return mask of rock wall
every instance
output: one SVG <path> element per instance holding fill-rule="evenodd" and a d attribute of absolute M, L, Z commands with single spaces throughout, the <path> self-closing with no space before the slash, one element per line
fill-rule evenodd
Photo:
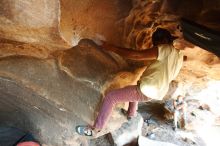
<path fill-rule="evenodd" d="M 68 48 L 76 45 L 83 38 L 88 38 L 93 39 L 99 36 L 104 36 L 108 41 L 116 43 L 120 43 L 120 37 L 114 37 L 116 36 L 120 36 L 123 17 L 127 16 L 131 6 L 129 1 L 122 0 L 124 1 L 115 0 L 111 1 L 105 0 L 86 0 L 82 1 L 74 0 L 30 0 L 2 0 L 0 3 L 0 37 L 6 39 L 19 41 L 29 43 L 33 43 L 42 45 L 53 46 L 50 51 Z M 122 3 L 126 2 L 126 4 Z"/>
<path fill-rule="evenodd" d="M 61 0 L 61 12 L 60 29 L 61 33 L 70 44 L 76 45 L 80 39 L 85 38 L 95 39 L 100 36 L 103 36 L 109 42 L 116 44 L 121 44 L 122 34 L 123 24 L 123 20 L 127 15 L 130 9 L 131 9 L 131 5 L 130 0 L 111 0 L 113 1 L 105 0 L 85 0 L 81 1 L 75 0 Z"/>
<path fill-rule="evenodd" d="M 1 101 L 0 105 L 1 109 L 0 115 L 1 125 L 14 126 L 34 133 L 40 141 L 48 145 L 77 145 L 73 144 L 79 138 L 75 132 L 75 126 L 82 124 L 93 124 L 98 108 L 102 98 L 101 91 L 104 84 L 110 77 L 112 75 L 127 67 L 126 63 L 119 62 L 106 52 L 97 47 L 92 41 L 82 40 L 78 46 L 64 52 L 57 52 L 56 54 L 57 58 L 45 59 L 43 60 L 31 57 L 15 56 L 2 58 L 0 62 L 0 87 Z M 117 124 L 110 124 L 106 131 L 104 129 L 103 134 L 116 128 L 124 119 L 117 115 L 112 122 L 117 121 Z"/>
<path fill-rule="evenodd" d="M 3 38 L 29 43 L 36 43 L 40 44 L 56 46 L 61 47 L 70 47 L 65 40 L 60 34 L 59 26 L 60 14 L 60 4 L 59 0 L 53 0 L 49 1 L 41 0 L 31 0 L 33 1 L 25 0 L 2 0 L 0 3 L 0 37 Z"/>
<path fill-rule="evenodd" d="M 86 142 L 85 138 L 79 137 L 75 132 L 75 126 L 79 124 L 92 124 L 94 120 L 104 93 L 112 89 L 122 87 L 129 84 L 135 84 L 148 62 L 135 62 L 123 59 L 119 56 L 105 51 L 95 44 L 90 40 L 104 39 L 113 44 L 132 47 L 131 42 L 124 42 L 123 38 L 127 37 L 124 28 L 129 28 L 128 34 L 136 29 L 136 20 L 129 16 L 134 12 L 134 6 L 131 12 L 131 1 L 123 0 L 85 0 L 81 1 L 77 0 L 0 0 L 0 95 L 1 99 L 0 104 L 0 125 L 14 126 L 32 132 L 43 143 L 47 145 L 58 146 L 76 146 Z M 203 82 L 205 77 L 219 79 L 218 75 L 219 69 L 219 59 L 206 52 L 198 60 L 198 54 L 201 54 L 201 49 L 197 48 L 192 51 L 186 50 L 186 54 L 189 58 L 181 72 L 180 77 L 180 81 L 191 80 L 191 83 L 198 80 L 197 74 L 199 74 L 199 81 Z M 165 0 L 163 1 L 148 1 L 150 2 L 144 10 L 148 10 L 146 16 L 153 14 L 157 10 L 155 6 L 159 3 L 159 10 L 167 13 L 176 13 L 178 16 L 184 14 L 189 15 L 188 11 L 185 11 L 184 7 L 189 6 L 195 6 L 199 1 L 192 1 L 193 5 L 187 1 L 182 1 L 178 4 L 174 1 L 169 2 Z M 213 9 L 213 3 L 203 0 L 202 6 L 198 5 L 200 9 L 191 9 L 195 14 L 199 13 L 205 15 L 193 15 L 202 22 L 209 20 L 214 23 L 204 23 L 210 26 L 218 28 L 212 20 L 220 20 L 215 17 L 207 17 L 218 11 L 219 6 L 219 2 L 215 1 L 215 6 Z M 125 119 L 115 110 L 111 121 L 101 135 L 117 128 Z M 157 19 L 153 17 L 153 19 L 146 19 L 146 24 Z M 211 9 L 203 11 L 203 5 Z M 129 35 L 132 39 L 136 40 L 136 35 Z M 191 76 L 191 67 L 196 73 Z M 149 46 L 149 37 L 146 42 L 145 46 Z M 205 66 L 199 69 L 198 65 Z M 167 18 L 168 15 L 159 18 Z M 136 10 L 141 9 L 137 6 Z M 201 16 L 207 16 L 205 19 Z M 207 69 L 204 74 L 204 68 Z"/>
<path fill-rule="evenodd" d="M 126 16 L 131 6 L 130 2 L 115 0 L 111 1 L 105 0 L 82 1 L 74 0 L 30 0 L 2 0 L 0 3 L 0 59 L 0 85 L 1 99 L 0 108 L 0 125 L 7 126 L 14 126 L 33 133 L 43 144 L 55 146 L 66 145 L 75 145 L 85 144 L 87 140 L 78 136 L 75 132 L 75 126 L 82 124 L 92 124 L 96 116 L 99 105 L 102 100 L 102 94 L 106 91 L 105 85 L 117 73 L 128 68 L 127 62 L 117 55 L 106 52 L 90 40 L 81 40 L 84 38 L 89 38 L 95 40 L 102 38 L 113 43 L 120 44 L 122 24 L 121 20 Z M 122 123 L 125 119 L 116 112 L 113 116 L 112 122 L 100 135 L 115 129 Z M 120 86 L 113 86 L 116 88 Z"/>
<path fill-rule="evenodd" d="M 219 24 L 220 4 L 218 0 L 211 1 L 205 0 L 182 0 L 178 1 L 174 0 L 157 0 L 159 1 L 151 0 L 146 1 L 140 0 L 133 0 L 133 6 L 129 14 L 125 19 L 124 31 L 123 36 L 123 42 L 126 47 L 131 48 L 138 50 L 150 49 L 153 45 L 151 41 L 151 36 L 156 29 L 156 28 L 161 27 L 167 29 L 175 36 L 183 37 L 180 35 L 182 34 L 178 28 L 180 18 L 183 17 L 206 26 L 215 30 L 220 30 Z"/>

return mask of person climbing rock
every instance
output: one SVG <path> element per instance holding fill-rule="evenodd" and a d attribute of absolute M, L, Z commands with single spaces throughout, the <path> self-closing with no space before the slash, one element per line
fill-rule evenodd
<path fill-rule="evenodd" d="M 185 98 L 184 96 L 180 95 L 179 95 L 176 100 L 175 99 L 173 103 L 174 107 L 174 125 L 173 129 L 176 130 L 177 128 L 181 128 L 183 129 L 185 128 L 186 120 L 186 111 L 187 105 L 184 98 Z"/>
<path fill-rule="evenodd" d="M 81 125 L 76 127 L 76 132 L 81 135 L 88 136 L 93 136 L 97 132 L 101 131 L 108 121 L 114 106 L 118 103 L 125 102 L 129 102 L 128 112 L 128 117 L 135 116 L 138 102 L 147 102 L 153 99 L 156 100 L 162 100 L 168 90 L 170 82 L 177 76 L 181 68 L 183 61 L 183 55 L 182 51 L 177 49 L 173 46 L 173 42 L 176 37 L 172 36 L 169 31 L 163 28 L 157 28 L 152 35 L 151 40 L 152 38 L 153 47 L 149 49 L 141 50 L 143 51 L 138 51 L 130 49 L 116 47 L 108 44 L 105 41 L 101 47 L 102 48 L 116 53 L 127 59 L 140 60 L 154 60 L 152 64 L 144 71 L 137 84 L 138 85 L 133 85 L 127 86 L 123 88 L 113 90 L 107 93 L 104 99 L 98 115 L 95 121 L 94 125 L 90 126 L 85 125 L 81 126 Z"/>
<path fill-rule="evenodd" d="M 177 128 L 181 129 L 185 129 L 185 127 L 187 119 L 186 112 L 187 108 L 187 104 L 185 100 L 185 96 L 181 95 L 179 95 L 164 101 L 164 105 L 165 111 L 164 118 L 167 120 L 172 120 L 172 128 L 174 131 L 178 129 Z"/>

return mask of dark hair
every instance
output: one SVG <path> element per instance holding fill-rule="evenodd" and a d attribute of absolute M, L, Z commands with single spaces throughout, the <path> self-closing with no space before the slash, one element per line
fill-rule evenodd
<path fill-rule="evenodd" d="M 154 46 L 158 45 L 159 44 L 168 43 L 168 44 L 172 43 L 175 38 L 175 37 L 172 36 L 168 30 L 161 28 L 157 28 L 156 30 L 152 35 L 152 41 Z"/>

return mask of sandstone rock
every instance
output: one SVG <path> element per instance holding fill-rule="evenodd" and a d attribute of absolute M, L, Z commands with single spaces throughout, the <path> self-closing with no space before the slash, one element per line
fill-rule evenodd
<path fill-rule="evenodd" d="M 0 39 L 0 58 L 2 58 L 10 56 L 18 56 L 16 55 L 29 56 L 31 57 L 45 59 L 51 57 L 51 55 L 50 54 L 53 49 L 57 49 L 55 47 L 51 47 L 43 45 L 39 45 L 27 43 L 19 42 L 6 39 Z"/>
<path fill-rule="evenodd" d="M 137 114 L 137 116 L 132 118 L 133 119 L 126 121 L 128 122 L 123 123 L 121 127 L 119 129 L 112 132 L 111 133 L 112 139 L 115 145 L 120 146 L 122 146 L 132 142 L 134 140 L 138 138 L 141 134 L 143 123 L 143 119 L 140 114 Z"/>
<path fill-rule="evenodd" d="M 33 1 L 25 0 L 2 0 L 0 3 L 0 37 L 5 39 L 10 40 L 36 44 L 45 46 L 50 47 L 50 50 L 46 50 L 50 52 L 50 53 L 56 50 L 61 50 L 69 48 L 72 46 L 76 46 L 81 39 L 86 38 L 94 39 L 98 36 L 102 36 L 106 38 L 109 42 L 120 44 L 120 37 L 119 37 L 122 33 L 123 18 L 127 15 L 131 7 L 130 2 L 127 0 L 125 5 L 124 1 L 115 0 L 111 1 L 105 0 L 97 0 L 93 1 L 87 0 L 82 1 L 74 0 L 52 0 L 48 1 L 40 0 L 31 0 Z"/>
<path fill-rule="evenodd" d="M 108 53 L 102 50 L 96 45 L 88 40 L 79 41 L 84 38 L 96 39 L 101 37 L 114 44 L 132 47 L 131 42 L 122 43 L 122 35 L 128 36 L 124 26 L 128 29 L 134 43 L 141 49 L 149 45 L 149 37 L 146 44 L 137 44 L 144 36 L 150 37 L 144 33 L 148 27 L 150 34 L 149 24 L 159 21 L 164 26 L 171 29 L 173 34 L 175 34 L 176 18 L 180 16 L 185 16 L 209 27 L 219 30 L 219 24 L 218 26 L 220 4 L 218 0 L 209 1 L 205 0 L 201 2 L 197 0 L 189 1 L 184 0 L 176 2 L 172 0 L 169 4 L 167 1 L 147 1 L 149 4 L 145 5 L 146 1 L 141 2 L 141 7 L 146 7 L 146 13 L 144 21 L 144 30 L 133 34 L 131 30 L 137 30 L 141 29 L 138 19 L 133 19 L 138 9 L 134 8 L 128 17 L 124 20 L 131 8 L 131 1 L 123 0 L 96 0 L 92 1 L 88 0 L 52 0 L 48 1 L 42 0 L 0 0 L 0 93 L 1 97 L 0 106 L 0 116 L 1 124 L 6 125 L 19 127 L 33 133 L 40 140 L 47 145 L 62 146 L 86 144 L 87 139 L 78 136 L 75 132 L 75 126 L 79 124 L 92 124 L 96 116 L 101 98 L 102 94 L 112 89 L 124 86 L 128 84 L 135 84 L 142 72 L 142 68 L 132 72 L 128 72 L 128 66 L 126 61 L 113 53 Z M 203 90 L 211 79 L 216 80 L 220 80 L 219 71 L 219 58 L 195 46 L 195 48 L 183 51 L 189 59 L 185 62 L 178 78 L 179 81 L 185 83 L 187 92 L 190 96 Z M 102 135 L 119 127 L 126 120 L 115 110 L 109 123 L 100 135 Z M 156 9 L 162 11 L 156 19 L 148 18 L 149 14 L 155 14 Z M 214 111 L 218 111 L 217 107 Z"/>
<path fill-rule="evenodd" d="M 60 4 L 59 0 L 43 1 L 45 0 L 34 0 L 30 1 L 26 0 L 11 0 L 9 1 L 5 0 L 0 1 L 0 37 L 12 40 L 31 43 L 35 43 L 63 47 L 70 47 L 65 41 L 60 34 L 59 28 L 60 10 Z"/>
<path fill-rule="evenodd" d="M 73 142 L 80 144 L 83 140 L 75 133 L 75 126 L 82 124 L 92 124 L 95 118 L 101 99 L 101 88 L 108 79 L 108 76 L 126 68 L 126 64 L 118 62 L 107 53 L 87 42 L 88 46 L 78 46 L 64 53 L 60 65 L 64 66 L 69 72 L 68 73 L 60 67 L 57 59 L 48 59 L 44 60 L 28 57 L 21 56 L 4 58 L 0 62 L 0 92 L 1 96 L 0 109 L 0 114 L 1 124 L 10 126 L 14 126 L 31 132 L 44 144 L 56 146 L 71 146 Z M 102 135 L 119 127 L 120 125 L 126 119 L 119 115 L 118 115 L 117 111 L 113 113 L 111 122 L 109 122 L 109 127 L 103 130 Z M 80 67 L 76 65 L 80 63 Z"/>
<path fill-rule="evenodd" d="M 138 50 L 142 50 L 150 48 L 153 46 L 151 39 L 151 36 L 156 29 L 156 28 L 160 27 L 168 29 L 173 35 L 182 37 L 180 31 L 178 30 L 179 18 L 183 17 L 199 23 L 215 30 L 220 30 L 219 23 L 220 5 L 219 1 L 197 0 L 190 1 L 188 0 L 179 0 L 178 2 L 174 0 L 169 1 L 167 0 L 160 1 L 150 0 L 146 1 L 140 0 L 133 0 L 133 6 L 129 14 L 125 19 L 125 23 L 123 39 L 125 46 L 131 48 Z M 189 47 L 188 45 L 185 47 Z"/>
<path fill-rule="evenodd" d="M 66 40 L 68 42 L 73 45 L 78 43 L 79 40 L 84 38 L 95 39 L 98 35 L 102 36 L 109 42 L 116 44 L 121 44 L 121 38 L 123 31 L 123 18 L 127 16 L 131 7 L 131 0 L 127 1 L 128 0 L 93 0 L 95 1 L 85 0 L 81 1 L 75 0 L 60 0 L 61 8 L 60 30 L 62 35 Z"/>
<path fill-rule="evenodd" d="M 154 140 L 151 140 L 143 136 L 139 136 L 138 141 L 138 145 L 141 146 L 148 146 L 146 145 L 153 146 L 178 146 L 176 145 L 171 143 L 158 141 Z"/>

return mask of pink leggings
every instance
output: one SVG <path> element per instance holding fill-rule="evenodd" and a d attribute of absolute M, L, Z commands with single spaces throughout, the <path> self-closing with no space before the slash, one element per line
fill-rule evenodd
<path fill-rule="evenodd" d="M 133 85 L 131 86 L 127 86 L 123 88 L 117 89 L 110 92 L 104 97 L 104 102 L 103 100 L 102 106 L 96 119 L 95 123 L 93 127 L 96 129 L 100 130 L 104 127 L 110 116 L 114 106 L 116 105 L 114 104 L 125 102 L 129 102 L 128 115 L 129 116 L 133 116 L 136 112 L 138 101 L 148 101 L 151 99 L 142 94 L 137 85 Z"/>

